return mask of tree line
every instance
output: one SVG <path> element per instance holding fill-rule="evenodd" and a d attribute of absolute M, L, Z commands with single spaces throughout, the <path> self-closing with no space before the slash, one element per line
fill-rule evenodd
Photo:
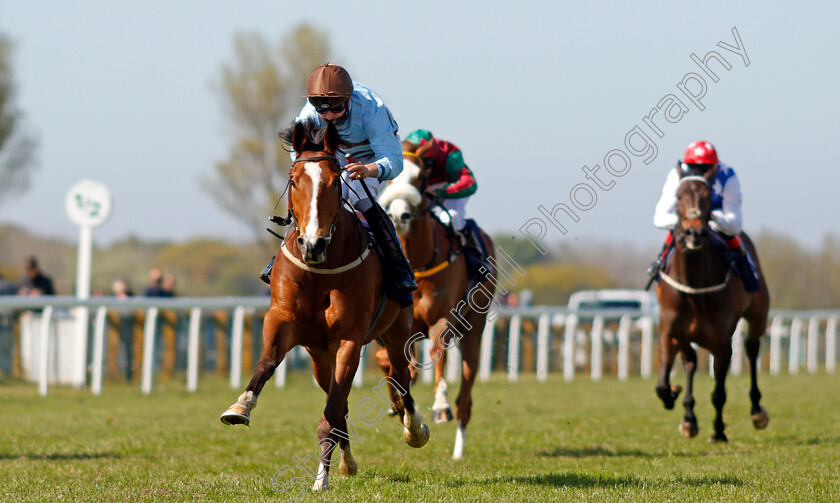
<path fill-rule="evenodd" d="M 211 239 L 196 239 L 179 242 L 147 241 L 134 236 L 105 246 L 95 246 L 93 255 L 92 292 L 111 296 L 111 287 L 116 279 L 124 278 L 135 292 L 140 292 L 147 283 L 149 271 L 156 267 L 175 276 L 177 296 L 237 296 L 265 294 L 265 285 L 256 277 L 267 260 L 263 242 L 235 243 Z M 510 291 L 520 293 L 526 289 L 532 291 L 532 304 L 565 305 L 570 294 L 578 290 L 612 288 L 640 289 L 647 279 L 645 272 L 658 248 L 639 246 L 632 243 L 582 240 L 574 245 L 556 245 L 547 256 L 531 253 L 521 242 L 504 235 L 495 235 L 494 241 L 514 258 L 527 272 Z M 797 309 L 840 309 L 840 236 L 828 234 L 816 249 L 810 249 L 777 232 L 762 232 L 754 238 L 770 290 L 772 308 Z M 11 281 L 20 281 L 26 260 L 33 255 L 37 256 L 45 273 L 52 277 L 59 294 L 72 295 L 75 280 L 76 248 L 71 242 L 35 235 L 17 226 L 0 226 L 0 275 Z M 272 237 L 274 250 L 279 242 Z"/>

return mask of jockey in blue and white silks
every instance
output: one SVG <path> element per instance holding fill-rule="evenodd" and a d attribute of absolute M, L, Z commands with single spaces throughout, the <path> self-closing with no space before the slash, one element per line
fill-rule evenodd
<path fill-rule="evenodd" d="M 718 160 L 717 152 L 709 142 L 697 141 L 689 145 L 680 165 L 685 174 L 690 169 L 701 172 L 717 169 L 711 184 L 711 219 L 708 226 L 724 239 L 732 253 L 735 269 L 744 281 L 745 291 L 754 292 L 759 289 L 759 280 L 757 270 L 748 251 L 739 238 L 742 231 L 742 215 L 741 208 L 742 198 L 739 179 L 734 169 Z M 678 224 L 679 218 L 677 212 L 677 194 L 680 182 L 680 173 L 673 169 L 669 171 L 654 213 L 654 225 L 660 228 L 669 230 Z M 673 242 L 673 235 L 669 232 L 665 244 L 665 250 L 648 271 L 653 275 L 657 275 Z"/>
<path fill-rule="evenodd" d="M 712 230 L 728 236 L 736 236 L 740 234 L 742 229 L 742 217 L 741 208 L 742 198 L 739 180 L 734 170 L 726 164 L 718 162 L 718 170 L 711 186 L 712 198 L 711 196 L 712 219 L 709 224 Z M 675 170 L 670 170 L 663 187 L 660 199 L 656 206 L 654 217 L 654 226 L 663 229 L 671 229 L 678 223 L 677 206 L 677 193 L 680 181 L 679 173 Z"/>

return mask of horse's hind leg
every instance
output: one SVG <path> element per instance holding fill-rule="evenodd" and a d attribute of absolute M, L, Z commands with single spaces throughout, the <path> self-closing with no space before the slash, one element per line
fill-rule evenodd
<path fill-rule="evenodd" d="M 484 324 L 483 320 L 480 324 L 476 323 L 473 328 L 460 342 L 460 346 L 462 357 L 462 374 L 461 385 L 457 401 L 457 413 L 458 425 L 452 459 L 458 460 L 463 459 L 466 429 L 471 417 L 472 398 L 471 393 L 477 374 L 479 361 L 481 335 Z"/>
<path fill-rule="evenodd" d="M 267 381 L 274 373 L 277 367 L 282 361 L 287 353 L 293 346 L 292 341 L 293 333 L 292 326 L 283 319 L 279 311 L 270 308 L 264 319 L 263 332 L 263 339 L 264 345 L 262 353 L 257 363 L 254 375 L 245 390 L 234 404 L 229 407 L 220 417 L 222 423 L 228 425 L 245 424 L 247 427 L 250 423 L 250 411 L 256 407 L 257 398 Z"/>
<path fill-rule="evenodd" d="M 750 398 L 752 403 L 751 412 L 751 419 L 753 424 L 756 429 L 765 429 L 769 421 L 769 415 L 766 411 L 760 404 L 761 394 L 757 385 L 758 359 L 760 344 L 760 337 L 763 332 L 763 326 L 754 329 L 752 323 L 749 324 L 749 336 L 745 342 L 745 348 L 749 363 L 750 369 L 751 384 L 750 389 Z"/>
<path fill-rule="evenodd" d="M 384 346 L 380 345 L 375 355 L 378 365 L 385 376 L 391 376 L 391 364 L 388 355 L 387 350 Z M 389 388 L 392 404 L 399 404 L 399 396 L 395 389 L 393 387 Z M 397 412 L 393 406 L 390 406 L 387 411 L 388 416 L 393 416 L 397 415 Z"/>
<path fill-rule="evenodd" d="M 724 432 L 725 426 L 722 418 L 723 408 L 727 397 L 725 389 L 725 383 L 731 359 L 731 345 L 727 338 L 727 343 L 721 345 L 721 350 L 714 354 L 714 365 L 715 387 L 712 393 L 712 402 L 716 410 L 714 425 L 714 432 L 710 438 L 710 442 L 727 442 L 728 440 Z"/>
<path fill-rule="evenodd" d="M 447 398 L 448 386 L 443 376 L 447 360 L 447 349 L 444 345 L 443 335 L 451 331 L 449 322 L 446 320 L 442 320 L 431 328 L 430 337 L 432 344 L 430 351 L 431 357 L 435 364 L 435 377 L 434 394 L 435 398 L 432 408 L 432 420 L 436 423 L 444 423 L 452 421 L 454 415 Z"/>
<path fill-rule="evenodd" d="M 693 395 L 693 381 L 697 363 L 697 356 L 696 352 L 690 343 L 685 343 L 681 349 L 684 361 L 684 365 L 686 374 L 686 391 L 683 402 L 685 413 L 684 417 L 680 425 L 679 430 L 685 437 L 690 438 L 695 437 L 699 430 L 696 417 L 694 413 L 695 399 Z"/>

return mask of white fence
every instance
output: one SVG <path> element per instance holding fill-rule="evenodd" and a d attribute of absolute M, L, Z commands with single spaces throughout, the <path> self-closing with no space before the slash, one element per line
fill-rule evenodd
<path fill-rule="evenodd" d="M 107 313 L 114 310 L 138 309 L 144 311 L 140 385 L 144 394 L 152 391 L 159 312 L 174 311 L 189 321 L 183 336 L 186 340 L 186 388 L 195 392 L 199 383 L 199 362 L 201 325 L 205 313 L 222 310 L 231 313 L 229 349 L 230 387 L 240 389 L 244 372 L 250 376 L 251 369 L 243 369 L 243 336 L 246 316 L 260 315 L 268 306 L 268 298 L 136 298 L 125 300 L 102 298 L 80 301 L 72 297 L 0 297 L 0 311 L 15 318 L 27 310 L 39 309 L 39 314 L 28 313 L 19 321 L 21 359 L 27 376 L 38 382 L 40 393 L 46 396 L 50 382 L 83 386 L 88 384 L 95 395 L 102 391 Z M 658 339 L 656 314 L 630 311 L 571 311 L 562 307 L 532 307 L 517 309 L 504 308 L 493 313 L 493 320 L 485 326 L 481 346 L 479 378 L 486 381 L 493 370 L 506 370 L 508 381 L 516 382 L 522 372 L 535 372 L 538 381 L 546 381 L 551 373 L 561 374 L 567 381 L 582 375 L 597 381 L 612 374 L 622 381 L 635 374 L 650 378 L 657 364 Z M 827 372 L 836 371 L 838 322 L 840 311 L 777 311 L 770 312 L 767 338 L 763 339 L 761 369 L 778 375 L 786 365 L 788 373 L 795 374 L 803 367 L 809 372 L 816 373 L 822 364 Z M 742 321 L 733 338 L 732 373 L 738 375 L 744 371 L 743 338 L 745 328 Z M 275 373 L 275 386 L 284 387 L 290 365 L 306 353 L 293 350 Z M 454 382 L 460 374 L 460 357 L 456 349 L 448 354 L 447 379 Z M 354 384 L 363 385 L 365 362 L 372 362 L 370 355 L 364 355 Z M 429 341 L 423 341 L 421 362 L 429 363 Z M 87 307 L 93 319 L 87 320 L 87 310 L 72 309 L 72 317 L 56 315 L 77 307 Z M 422 380 L 431 382 L 433 369 L 422 370 Z M 84 328 L 80 331 L 66 329 L 67 322 Z M 73 333 L 82 333 L 84 337 L 68 340 Z"/>

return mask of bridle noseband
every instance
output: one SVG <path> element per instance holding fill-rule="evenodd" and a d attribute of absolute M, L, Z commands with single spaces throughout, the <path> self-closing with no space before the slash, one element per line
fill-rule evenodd
<path fill-rule="evenodd" d="M 693 220 L 698 219 L 702 216 L 702 212 L 697 208 L 692 208 L 685 214 L 687 215 L 680 216 L 678 223 L 674 226 L 673 233 L 677 241 L 680 242 L 684 241 L 686 237 L 686 232 L 683 228 L 682 223 L 688 220 Z M 708 181 L 704 176 L 696 175 L 691 175 L 680 178 L 678 189 L 685 183 L 692 182 L 702 182 L 706 187 L 711 187 Z"/>

